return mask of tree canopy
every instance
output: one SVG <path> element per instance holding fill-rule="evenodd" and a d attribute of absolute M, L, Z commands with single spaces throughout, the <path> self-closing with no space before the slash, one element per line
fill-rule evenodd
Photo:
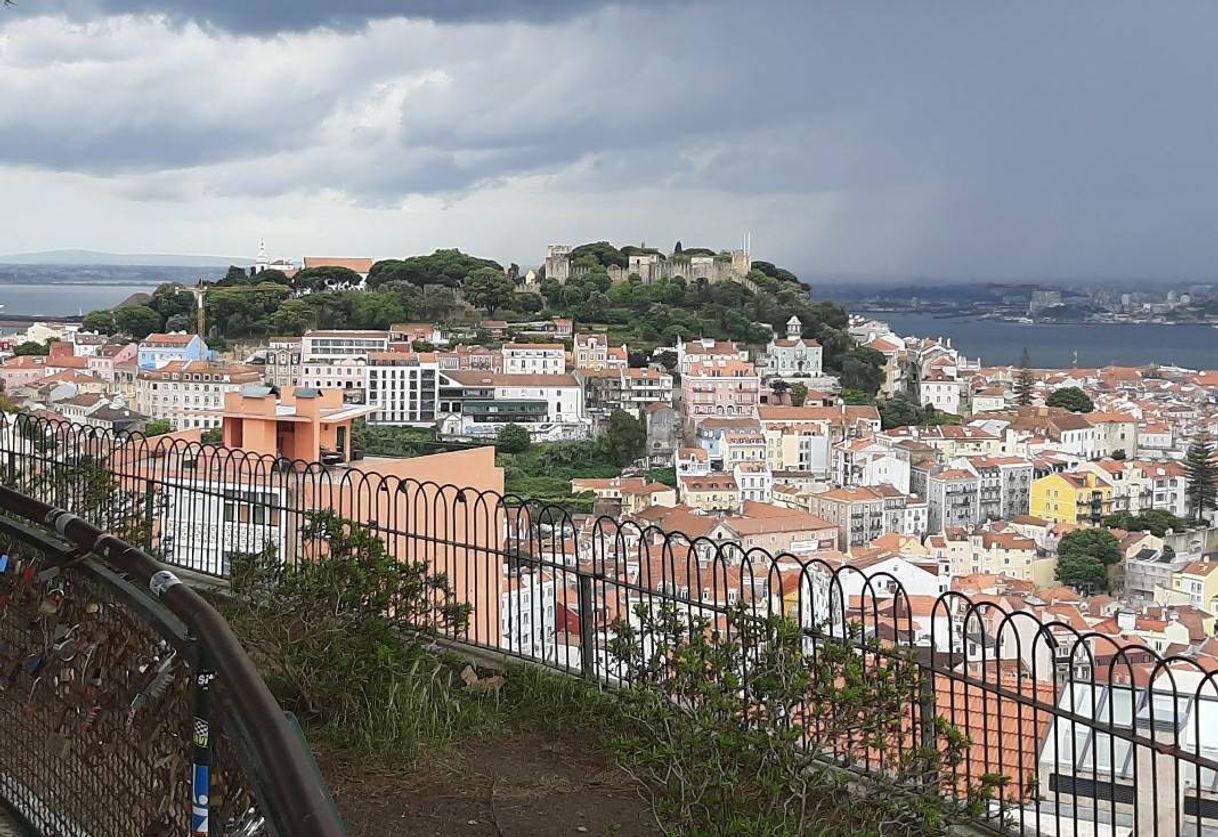
<path fill-rule="evenodd" d="M 1187 451 L 1183 465 L 1186 472 L 1187 485 L 1185 491 L 1188 501 L 1190 517 L 1195 520 L 1201 519 L 1205 513 L 1218 507 L 1218 466 L 1214 462 L 1215 451 L 1213 442 L 1208 432 L 1203 429 L 1194 436 Z"/>
<path fill-rule="evenodd" d="M 1122 558 L 1117 538 L 1106 528 L 1079 529 L 1061 538 L 1058 549 L 1058 561 L 1055 573 L 1058 580 L 1083 592 L 1098 593 L 1108 590 L 1108 567 L 1117 564 Z"/>
<path fill-rule="evenodd" d="M 368 288 L 376 288 L 391 282 L 406 282 L 417 286 L 440 285 L 457 288 L 468 277 L 481 268 L 491 268 L 503 275 L 503 266 L 494 260 L 473 256 L 455 249 L 439 249 L 429 255 L 422 255 L 399 259 L 389 259 L 376 262 L 369 272 L 367 283 Z"/>
<path fill-rule="evenodd" d="M 1095 405 L 1089 396 L 1080 388 L 1072 386 L 1059 388 L 1050 394 L 1046 400 L 1046 406 L 1052 407 L 1063 408 L 1076 413 L 1089 413 L 1095 410 Z"/>

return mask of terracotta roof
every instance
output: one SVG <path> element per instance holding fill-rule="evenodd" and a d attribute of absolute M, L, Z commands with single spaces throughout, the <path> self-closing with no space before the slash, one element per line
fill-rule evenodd
<path fill-rule="evenodd" d="M 373 259 L 367 258 L 323 257 L 305 257 L 303 261 L 304 269 L 323 267 L 340 267 L 348 269 L 360 274 L 365 274 L 369 273 L 374 263 Z"/>

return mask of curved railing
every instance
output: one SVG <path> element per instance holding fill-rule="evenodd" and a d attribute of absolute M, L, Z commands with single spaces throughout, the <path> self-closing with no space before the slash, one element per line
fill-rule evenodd
<path fill-rule="evenodd" d="M 615 633 L 642 608 L 648 612 L 670 607 L 695 617 L 723 620 L 742 603 L 758 616 L 783 615 L 797 620 L 812 636 L 841 638 L 849 624 L 883 652 L 915 658 L 920 671 L 917 688 L 908 695 L 898 750 L 930 744 L 940 718 L 963 732 L 969 746 L 940 783 L 951 796 L 986 776 L 1006 777 L 1005 785 L 975 821 L 993 830 L 1023 834 L 1164 835 L 1218 833 L 1218 665 L 1208 656 L 1172 653 L 1205 640 L 1184 627 L 1160 627 L 1171 643 L 1156 651 L 1153 640 L 1099 626 L 1113 616 L 1059 601 L 1038 602 L 1012 589 L 969 596 L 943 591 L 939 574 L 903 560 L 883 572 L 819 560 L 810 545 L 697 537 L 610 517 L 574 517 L 567 509 L 470 487 L 460 472 L 441 482 L 258 456 L 185 441 L 116 434 L 88 427 L 24 418 L 0 422 L 0 475 L 7 484 L 100 522 L 172 567 L 224 579 L 231 554 L 272 553 L 285 563 L 308 558 L 314 545 L 300 535 L 311 513 L 328 509 L 378 534 L 396 559 L 425 561 L 444 576 L 471 617 L 447 638 L 610 684 L 628 677 L 610 650 Z M 805 729 L 806 745 L 823 752 L 835 748 Z M 865 757 L 854 767 L 885 771 Z M 186 593 L 167 592 L 164 604 Z M 84 531 L 75 521 L 64 532 Z"/>
<path fill-rule="evenodd" d="M 5 487 L 0 489 L 0 661 L 0 801 L 33 833 L 43 835 L 255 835 L 340 837 L 344 831 L 326 786 L 297 727 L 277 703 L 224 619 L 199 594 L 144 552 L 71 513 Z"/>

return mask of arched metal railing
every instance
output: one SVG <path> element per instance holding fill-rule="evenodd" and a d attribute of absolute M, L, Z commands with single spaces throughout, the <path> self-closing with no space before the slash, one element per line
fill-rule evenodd
<path fill-rule="evenodd" d="M 33 833 L 41 835 L 145 835 L 256 835 L 340 837 L 344 832 L 329 792 L 294 721 L 283 713 L 221 615 L 197 593 L 146 553 L 74 514 L 8 488 L 0 486 L 0 801 Z"/>
<path fill-rule="evenodd" d="M 170 566 L 223 579 L 234 554 L 266 551 L 287 562 L 308 559 L 315 546 L 300 535 L 312 512 L 329 509 L 378 533 L 396 558 L 425 561 L 443 574 L 472 617 L 449 639 L 614 685 L 629 676 L 610 650 L 615 634 L 638 613 L 667 607 L 720 624 L 742 604 L 759 617 L 781 614 L 799 621 L 812 642 L 844 637 L 846 625 L 858 626 L 862 653 L 913 657 L 921 673 L 903 706 L 906 718 L 893 747 L 902 753 L 932 742 L 938 719 L 959 729 L 969 740 L 963 756 L 939 781 L 945 793 L 963 795 L 982 776 L 1006 777 L 1006 784 L 976 822 L 1002 833 L 1076 835 L 1216 835 L 1218 826 L 1218 667 L 1195 653 L 1176 654 L 1148 632 L 1113 630 L 1111 614 L 1066 601 L 1039 601 L 1015 591 L 970 597 L 942 590 L 939 575 L 900 561 L 883 571 L 830 563 L 815 556 L 817 544 L 721 538 L 715 530 L 695 537 L 639 522 L 571 515 L 570 509 L 469 487 L 458 472 L 447 482 L 420 481 L 358 468 L 277 459 L 176 440 L 151 438 L 23 417 L 0 422 L 0 474 L 6 484 L 100 523 Z M 1182 647 L 1199 645 L 1215 629 L 1212 615 L 1174 624 L 1172 607 L 1160 609 L 1156 636 Z M 832 755 L 848 756 L 807 726 L 804 744 Z M 853 758 L 855 769 L 884 772 L 883 760 L 866 753 Z M 167 592 L 163 604 L 185 594 Z M 75 521 L 64 532 L 82 531 Z"/>

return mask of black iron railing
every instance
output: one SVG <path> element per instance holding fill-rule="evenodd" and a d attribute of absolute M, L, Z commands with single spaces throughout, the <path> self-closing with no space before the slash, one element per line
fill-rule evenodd
<path fill-rule="evenodd" d="M 260 551 L 284 561 L 308 560 L 317 546 L 300 535 L 312 512 L 327 509 L 378 532 L 395 558 L 427 561 L 472 609 L 472 618 L 452 639 L 612 685 L 630 676 L 609 648 L 624 624 L 666 608 L 722 625 L 741 606 L 759 618 L 782 613 L 808 630 L 808 644 L 846 641 L 849 625 L 858 630 L 860 653 L 915 659 L 921 673 L 905 704 L 906 720 L 895 735 L 897 752 L 932 744 L 938 718 L 962 731 L 969 739 L 962 758 L 938 779 L 945 793 L 963 795 L 984 776 L 1005 776 L 1006 783 L 975 822 L 1004 834 L 1218 835 L 1218 687 L 1211 666 L 1191 651 L 1206 637 L 1181 624 L 1147 622 L 1130 633 L 1113 630 L 1108 616 L 1066 603 L 1041 602 L 1001 590 L 973 598 L 941 590 L 939 576 L 908 561 L 895 572 L 864 571 L 819 560 L 798 531 L 777 545 L 695 538 L 609 517 L 573 519 L 564 509 L 461 486 L 467 476 L 456 472 L 447 484 L 303 462 L 290 462 L 194 444 L 103 433 L 90 428 L 22 419 L 0 427 L 0 470 L 9 484 L 126 533 L 163 562 L 193 572 L 223 578 L 234 556 Z M 847 753 L 806 726 L 803 743 L 862 771 L 885 772 L 890 765 L 873 753 Z M 1157 635 L 1190 652 L 1166 658 L 1152 650 Z"/>
<path fill-rule="evenodd" d="M 0 780 L 0 802 L 35 835 L 259 835 L 340 837 L 344 831 L 327 789 L 291 719 L 282 712 L 221 616 L 173 573 L 140 550 L 68 512 L 0 486 Z"/>

